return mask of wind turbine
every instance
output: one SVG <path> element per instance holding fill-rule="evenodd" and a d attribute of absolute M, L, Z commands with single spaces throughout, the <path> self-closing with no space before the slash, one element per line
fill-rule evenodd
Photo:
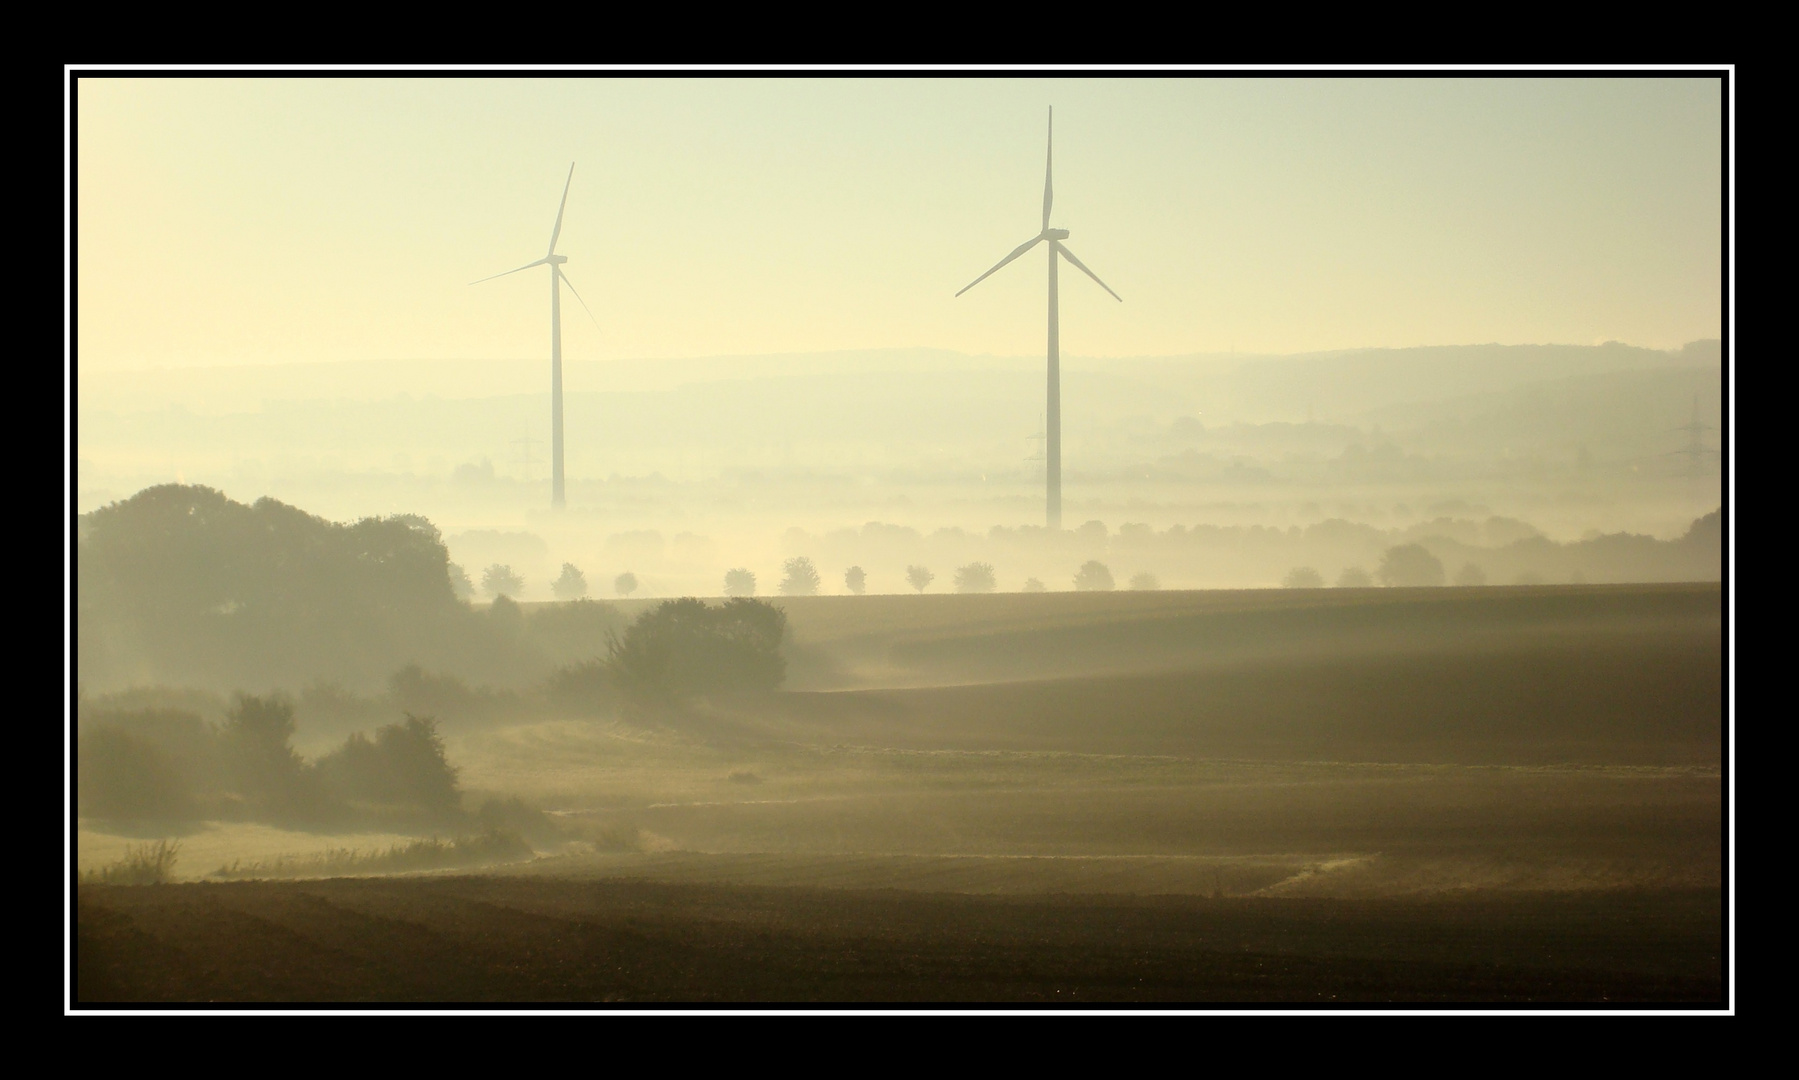
<path fill-rule="evenodd" d="M 1048 334 L 1046 460 L 1046 525 L 1052 529 L 1061 529 L 1060 389 L 1059 382 L 1058 271 L 1058 256 L 1064 258 L 1092 279 L 1117 300 L 1123 301 L 1062 243 L 1070 235 L 1068 229 L 1051 229 L 1049 224 L 1053 199 L 1052 171 L 1053 161 L 1053 110 L 1051 106 L 1049 113 L 1049 136 L 1046 152 L 1046 173 L 1040 234 L 1017 248 L 955 295 L 959 296 L 1041 243 L 1048 243 Z"/>
<path fill-rule="evenodd" d="M 598 329 L 597 320 L 561 268 L 568 258 L 555 253 L 574 167 L 572 162 L 550 239 L 546 256 L 517 268 L 470 283 L 478 284 L 537 266 L 548 266 L 551 271 L 551 357 L 553 465 L 552 506 L 559 509 L 565 505 L 564 464 L 564 439 L 559 286 L 566 283 Z"/>

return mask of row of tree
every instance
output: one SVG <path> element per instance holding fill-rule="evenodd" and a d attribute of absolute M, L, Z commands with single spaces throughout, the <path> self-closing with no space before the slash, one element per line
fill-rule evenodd
<path fill-rule="evenodd" d="M 779 594 L 787 596 L 809 596 L 819 594 L 822 579 L 811 559 L 800 555 L 783 563 L 784 575 L 778 587 Z M 953 574 L 954 590 L 959 593 L 991 593 L 999 588 L 994 567 L 989 563 L 978 561 L 959 567 Z M 1078 591 L 1110 591 L 1116 587 L 1110 568 L 1096 560 L 1090 560 L 1079 568 L 1073 578 L 1073 588 Z M 725 595 L 732 597 L 750 597 L 755 595 L 757 579 L 753 571 L 741 567 L 728 570 L 724 580 Z M 936 580 L 936 574 L 925 565 L 908 565 L 905 575 L 907 583 L 921 594 Z M 844 588 L 852 594 L 862 595 L 866 592 L 867 576 L 862 566 L 850 566 L 843 573 Z M 1159 580 L 1150 573 L 1138 573 L 1128 582 L 1132 590 L 1154 590 L 1160 588 Z M 1031 576 L 1023 585 L 1022 592 L 1045 592 L 1048 587 L 1039 579 Z"/>
<path fill-rule="evenodd" d="M 491 598 L 505 597 L 515 598 L 523 593 L 526 580 L 510 566 L 496 563 L 489 566 L 483 571 L 480 591 Z M 588 596 L 589 588 L 585 574 L 573 564 L 564 562 L 558 577 L 550 584 L 551 592 L 558 600 L 571 601 Z M 477 594 L 475 585 L 465 570 L 458 564 L 450 563 L 447 567 L 456 596 L 465 600 L 473 600 Z M 621 597 L 628 597 L 637 590 L 639 583 L 634 573 L 627 571 L 616 576 L 613 583 L 615 593 Z"/>
<path fill-rule="evenodd" d="M 1406 544 L 1387 548 L 1373 576 L 1361 567 L 1346 567 L 1334 582 L 1338 588 L 1366 588 L 1376 584 L 1393 587 L 1419 587 L 1442 586 L 1450 580 L 1443 562 L 1420 544 Z M 1314 567 L 1302 566 L 1288 571 L 1281 584 L 1286 588 L 1321 588 L 1325 586 L 1324 576 Z M 1466 562 L 1454 576 L 1453 584 L 1470 588 L 1489 584 L 1487 572 L 1475 562 Z M 1540 575 L 1524 574 L 1514 584 L 1544 584 Z"/>

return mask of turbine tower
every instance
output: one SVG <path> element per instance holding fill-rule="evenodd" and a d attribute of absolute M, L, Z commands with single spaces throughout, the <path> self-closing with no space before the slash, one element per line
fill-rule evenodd
<path fill-rule="evenodd" d="M 1701 424 L 1698 394 L 1693 396 L 1692 420 L 1688 424 L 1671 430 L 1688 434 L 1690 443 L 1684 448 L 1670 452 L 1669 456 L 1686 456 L 1689 461 L 1689 475 L 1699 475 L 1702 456 L 1717 453 L 1703 444 L 1703 432 L 1713 430 L 1710 425 Z"/>
<path fill-rule="evenodd" d="M 1046 525 L 1052 529 L 1061 529 L 1061 455 L 1058 304 L 1058 257 L 1064 258 L 1092 279 L 1117 300 L 1123 301 L 1062 243 L 1070 234 L 1066 229 L 1052 229 L 1049 224 L 1053 199 L 1053 110 L 1049 111 L 1049 136 L 1046 152 L 1046 173 L 1040 234 L 1014 250 L 994 266 L 957 293 L 958 297 L 1040 243 L 1048 243 L 1048 309 L 1046 461 Z"/>
<path fill-rule="evenodd" d="M 555 252 L 574 168 L 571 163 L 546 255 L 520 267 L 473 282 L 477 284 L 541 265 L 550 267 L 552 427 L 552 506 L 560 510 L 565 504 L 564 463 L 564 439 L 559 286 L 565 283 L 598 328 L 597 321 L 561 268 L 568 258 Z"/>

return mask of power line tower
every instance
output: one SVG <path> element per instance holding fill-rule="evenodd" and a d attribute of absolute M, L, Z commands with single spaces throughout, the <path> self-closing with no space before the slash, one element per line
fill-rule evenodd
<path fill-rule="evenodd" d="M 1025 462 L 1030 462 L 1031 478 L 1034 482 L 1043 479 L 1042 471 L 1046 457 L 1044 443 L 1046 436 L 1044 429 L 1043 419 L 1040 415 L 1040 424 L 1038 432 L 1026 437 L 1028 442 L 1035 442 L 1037 446 L 1033 452 L 1024 458 Z"/>
<path fill-rule="evenodd" d="M 1689 475 L 1699 476 L 1702 460 L 1707 455 L 1715 455 L 1718 451 L 1704 446 L 1703 433 L 1716 429 L 1700 422 L 1698 394 L 1694 394 L 1692 416 L 1690 423 L 1670 430 L 1688 434 L 1688 446 L 1669 452 L 1668 456 L 1684 456 L 1689 460 Z"/>
<path fill-rule="evenodd" d="M 534 479 L 530 468 L 542 460 L 532 455 L 531 448 L 535 441 L 527 435 L 523 438 L 512 440 L 511 445 L 522 448 L 518 454 L 513 459 L 513 463 L 522 467 L 526 482 L 530 482 Z"/>

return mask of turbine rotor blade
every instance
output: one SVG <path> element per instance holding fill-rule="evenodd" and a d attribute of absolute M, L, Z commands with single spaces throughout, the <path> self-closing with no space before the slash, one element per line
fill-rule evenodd
<path fill-rule="evenodd" d="M 514 269 L 469 283 L 470 284 L 478 284 L 537 266 L 546 264 L 549 260 L 546 258 L 537 260 Z"/>
<path fill-rule="evenodd" d="M 1117 300 L 1122 303 L 1122 298 L 1115 293 L 1070 251 L 1058 241 L 1051 241 L 1056 250 L 1076 267 L 1085 273 Z"/>
<path fill-rule="evenodd" d="M 958 297 L 995 272 L 1024 254 L 1046 238 L 1040 235 L 1021 245 L 987 271 L 954 295 Z"/>
<path fill-rule="evenodd" d="M 562 283 L 566 284 L 593 322 L 597 329 L 603 330 L 588 306 L 573 285 L 571 281 L 559 266 L 556 270 Z"/>
<path fill-rule="evenodd" d="M 1052 175 L 1053 157 L 1053 105 L 1049 111 L 1049 133 L 1046 145 L 1046 172 L 1041 229 L 1048 231 L 1053 199 Z"/>
<path fill-rule="evenodd" d="M 572 174 L 574 170 L 574 164 L 572 161 L 569 173 L 565 182 L 565 186 L 546 256 L 555 254 L 555 250 L 561 226 L 570 184 L 572 183 Z"/>

